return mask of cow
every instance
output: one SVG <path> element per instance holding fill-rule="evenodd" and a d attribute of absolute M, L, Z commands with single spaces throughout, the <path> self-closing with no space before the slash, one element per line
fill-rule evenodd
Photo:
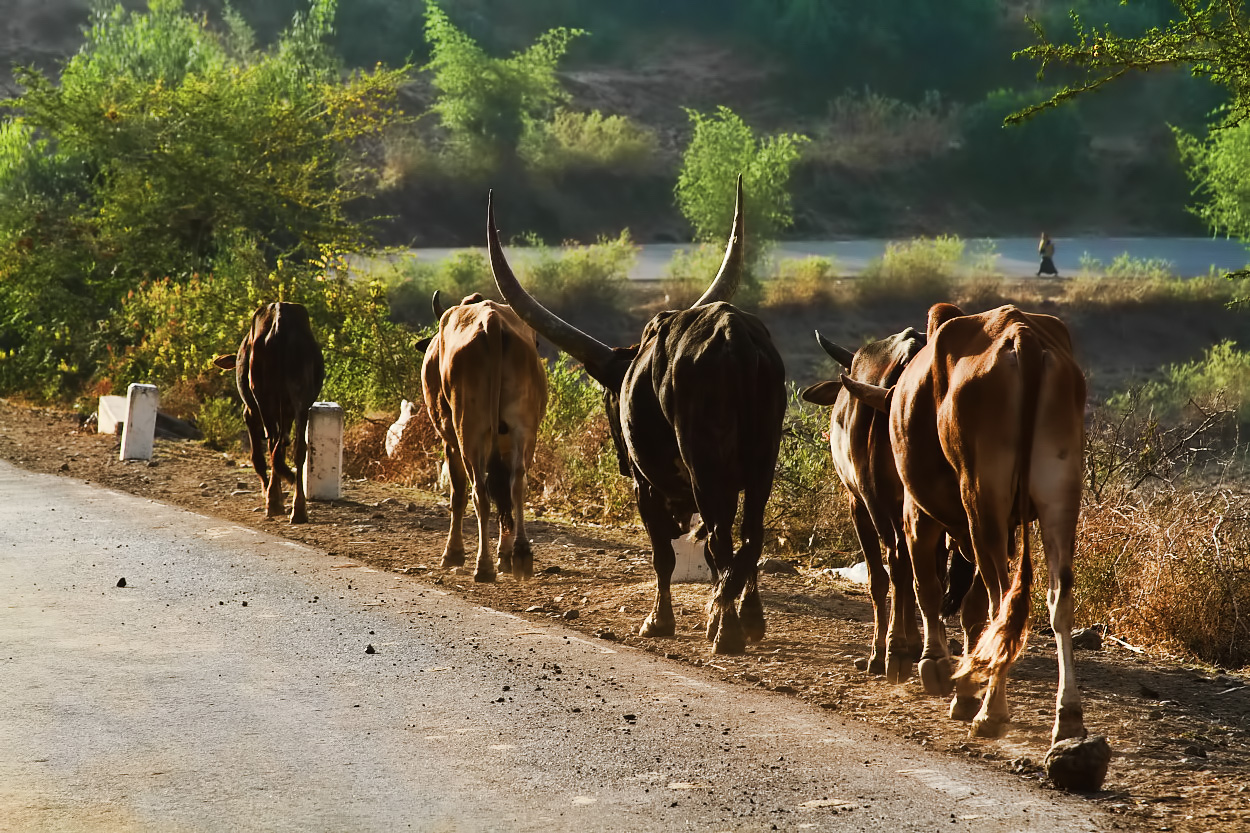
<path fill-rule="evenodd" d="M 675 630 L 670 583 L 676 559 L 671 541 L 688 529 L 693 515 L 698 512 L 707 533 L 703 554 L 717 581 L 707 608 L 706 634 L 715 654 L 739 654 L 764 636 L 765 622 L 758 591 L 758 562 L 763 542 L 765 505 L 771 492 L 787 400 L 783 363 L 766 327 L 758 318 L 727 303 L 740 282 L 743 265 L 742 189 L 739 177 L 733 229 L 720 270 L 705 293 L 688 309 L 660 312 L 645 325 L 638 345 L 612 348 L 553 315 L 521 288 L 503 253 L 494 220 L 493 195 L 488 202 L 488 242 L 493 274 L 501 294 L 539 334 L 583 363 L 586 372 L 603 386 L 605 408 L 621 474 L 633 478 L 639 513 L 651 541 L 656 584 L 653 608 L 638 630 L 643 637 L 672 636 Z M 741 545 L 735 554 L 732 529 L 742 493 Z"/>
<path fill-rule="evenodd" d="M 945 696 L 955 689 L 949 716 L 970 721 L 973 736 L 998 737 L 1006 730 L 1009 715 L 1005 681 L 1027 638 L 1033 570 L 1029 544 L 1030 521 L 1037 519 L 1049 573 L 1048 606 L 1058 651 L 1059 679 L 1052 743 L 1086 736 L 1073 655 L 1073 551 L 1081 496 L 1086 384 L 1065 325 L 1053 316 L 1023 312 L 1011 304 L 970 316 L 951 304 L 935 304 L 928 313 L 927 344 L 917 353 L 891 388 L 859 382 L 843 374 L 841 381 L 853 396 L 889 414 L 891 446 L 904 491 L 903 520 L 924 627 L 924 647 L 919 669 L 926 693 Z M 940 611 L 941 585 L 929 560 L 944 532 L 965 552 L 973 554 L 979 580 L 985 588 L 988 623 L 953 675 Z M 1018 568 L 1010 574 L 1011 540 L 1018 525 L 1022 544 Z"/>
<path fill-rule="evenodd" d="M 890 683 L 901 683 L 911 676 L 914 659 L 920 657 L 920 636 L 916 623 L 911 565 L 902 530 L 903 486 L 896 473 L 889 438 L 889 417 L 854 398 L 837 380 L 817 383 L 799 392 L 803 400 L 831 407 L 829 438 L 834 467 L 844 487 L 854 527 L 867 564 L 874 619 L 874 638 L 867 669 L 872 674 L 885 674 Z M 853 353 L 816 333 L 818 344 L 856 380 L 886 387 L 893 386 L 904 367 L 924 344 L 924 336 L 910 327 L 894 336 L 869 343 Z M 887 619 L 887 598 L 892 596 L 891 611 Z M 886 556 L 884 564 L 880 553 L 883 544 Z"/>
<path fill-rule="evenodd" d="M 867 565 L 874 620 L 874 640 L 866 668 L 872 674 L 884 674 L 890 683 L 900 683 L 908 680 L 921 653 L 921 640 L 917 625 L 911 558 L 907 549 L 902 522 L 903 488 L 896 471 L 890 441 L 888 416 L 853 397 L 837 379 L 817 383 L 800 391 L 802 400 L 831 407 L 829 437 L 833 464 L 844 489 L 851 517 Z M 853 352 L 815 332 L 817 342 L 854 380 L 887 387 L 896 383 L 904 367 L 925 344 L 925 335 L 909 327 L 895 335 L 869 343 Z M 965 597 L 975 575 L 971 564 L 956 550 L 951 553 L 950 585 L 943 606 L 943 615 L 952 614 Z M 944 579 L 947 573 L 945 557 L 935 562 Z M 887 599 L 892 600 L 887 617 Z"/>
<path fill-rule="evenodd" d="M 444 310 L 437 291 L 431 301 L 438 321 L 438 334 L 417 344 L 425 353 L 422 367 L 423 397 L 431 421 L 442 440 L 450 484 L 451 524 L 442 559 L 443 568 L 465 564 L 462 525 L 470 493 L 478 522 L 478 545 L 474 580 L 487 583 L 496 579 L 496 565 L 488 553 L 488 526 L 492 501 L 499 515 L 498 573 L 511 573 L 516 580 L 533 578 L 533 555 L 524 524 L 527 471 L 533 462 L 538 432 L 547 404 L 546 371 L 537 351 L 534 332 L 507 306 L 474 294 Z"/>
<path fill-rule="evenodd" d="M 267 518 L 284 515 L 284 502 L 281 480 L 293 481 L 295 492 L 289 523 L 299 524 L 308 522 L 304 487 L 307 441 L 306 433 L 310 410 L 320 393 L 325 375 L 323 353 L 313 333 L 307 309 L 303 305 L 289 302 L 273 302 L 261 307 L 253 314 L 250 326 L 235 355 L 228 354 L 216 357 L 213 364 L 223 369 L 235 371 L 237 387 L 244 406 L 244 415 L 249 435 L 253 467 L 261 480 Z M 293 470 L 287 464 L 285 451 L 294 425 Z"/>

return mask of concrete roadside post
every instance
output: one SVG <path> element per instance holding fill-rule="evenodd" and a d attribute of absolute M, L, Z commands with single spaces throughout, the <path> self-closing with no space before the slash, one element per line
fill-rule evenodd
<path fill-rule="evenodd" d="M 305 494 L 310 500 L 333 500 L 341 497 L 342 445 L 344 425 L 344 411 L 336 402 L 315 402 L 310 410 L 307 432 L 308 452 L 304 475 Z"/>
<path fill-rule="evenodd" d="M 159 393 L 156 385 L 133 383 L 128 386 L 127 401 L 127 414 L 122 430 L 120 460 L 150 460 L 153 452 L 154 435 L 159 403 Z"/>

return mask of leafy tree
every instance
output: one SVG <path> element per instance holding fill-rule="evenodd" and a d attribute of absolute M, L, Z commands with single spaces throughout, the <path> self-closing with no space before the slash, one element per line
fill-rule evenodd
<path fill-rule="evenodd" d="M 1049 108 L 1099 88 L 1130 73 L 1172 66 L 1187 66 L 1195 74 L 1227 89 L 1232 99 L 1225 114 L 1226 124 L 1236 124 L 1250 117 L 1250 69 L 1245 60 L 1250 51 L 1250 19 L 1243 0 L 1171 0 L 1176 12 L 1137 35 L 1118 35 L 1110 25 L 1090 26 L 1078 11 L 1071 12 L 1071 40 L 1063 41 L 1052 40 L 1041 23 L 1030 20 L 1037 42 L 1014 55 L 1039 62 L 1039 77 L 1049 70 L 1060 71 L 1075 69 L 1082 77 L 1063 86 L 1047 100 L 1021 110 L 1010 118 L 1011 122 L 1026 119 L 1042 109 Z"/>
<path fill-rule="evenodd" d="M 301 268 L 316 273 L 323 249 L 354 251 L 368 236 L 364 226 L 347 218 L 346 205 L 369 187 L 360 140 L 376 133 L 390 118 L 402 72 L 381 69 L 341 79 L 337 62 L 325 43 L 331 31 L 337 0 L 314 0 L 270 50 L 256 52 L 242 20 L 232 15 L 228 34 L 220 35 L 183 10 L 181 0 L 151 0 L 148 12 L 129 12 L 119 6 L 95 12 L 83 49 L 68 62 L 57 82 L 32 69 L 19 72 L 24 93 L 4 103 L 13 115 L 0 133 L 0 189 L 14 199 L 0 201 L 0 386 L 0 390 L 35 390 L 45 395 L 88 379 L 109 348 L 123 351 L 145 337 L 141 332 L 109 346 L 108 338 L 127 331 L 106 322 L 119 315 L 123 299 L 149 281 L 167 278 L 179 284 L 213 271 L 242 240 L 257 253 L 251 281 Z"/>
<path fill-rule="evenodd" d="M 801 135 L 785 133 L 758 139 L 751 127 L 727 107 L 721 106 L 712 115 L 686 110 L 694 129 L 690 143 L 686 149 L 675 192 L 678 207 L 694 228 L 696 239 L 708 243 L 723 242 L 732 224 L 736 176 L 740 173 L 743 178 L 748 263 L 755 264 L 764 250 L 764 241 L 771 241 L 793 222 L 789 183 L 793 167 L 800 155 L 800 146 L 808 139 Z"/>
<path fill-rule="evenodd" d="M 431 48 L 431 58 L 425 68 L 433 73 L 433 83 L 439 94 L 432 108 L 455 140 L 468 145 L 468 149 L 513 152 L 530 126 L 548 119 L 567 98 L 555 75 L 557 65 L 574 39 L 587 33 L 582 30 L 559 27 L 548 30 L 527 49 L 505 58 L 491 57 L 468 35 L 453 24 L 445 12 L 435 2 L 428 2 L 426 12 L 426 36 Z"/>

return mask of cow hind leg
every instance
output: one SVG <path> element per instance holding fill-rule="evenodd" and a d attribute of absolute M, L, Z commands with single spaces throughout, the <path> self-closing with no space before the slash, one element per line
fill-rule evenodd
<path fill-rule="evenodd" d="M 758 593 L 758 563 L 762 550 L 764 530 L 763 515 L 771 484 L 770 480 L 749 485 L 743 492 L 742 519 L 740 531 L 741 546 L 733 553 L 732 524 L 737 508 L 737 493 L 720 496 L 721 516 L 712 524 L 709 543 L 720 563 L 724 549 L 733 555 L 728 570 L 721 576 L 711 606 L 713 615 L 709 617 L 708 636 L 713 644 L 713 653 L 731 655 L 744 653 L 747 641 L 761 641 L 765 632 L 765 619 Z M 742 593 L 748 601 L 741 612 L 734 609 L 734 600 Z M 696 485 L 696 501 L 701 497 Z M 700 502 L 701 510 L 706 503 Z"/>
<path fill-rule="evenodd" d="M 308 448 L 306 435 L 308 420 L 308 410 L 301 410 L 300 415 L 296 420 L 293 452 L 294 458 L 294 495 L 290 519 L 290 523 L 295 524 L 308 523 L 305 488 L 305 478 Z"/>
<path fill-rule="evenodd" d="M 866 506 L 854 496 L 849 496 L 852 521 L 868 568 L 870 593 L 873 607 L 874 636 L 870 654 L 863 667 L 871 674 L 881 675 L 886 673 L 887 640 L 889 619 L 887 615 L 891 578 L 883 562 L 878 534 Z M 857 666 L 866 661 L 857 658 Z"/>
<path fill-rule="evenodd" d="M 285 516 L 285 509 L 282 482 L 282 477 L 278 476 L 279 470 L 277 464 L 282 457 L 284 450 L 280 441 L 271 438 L 268 442 L 270 464 L 272 473 L 266 491 L 266 517 L 272 518 Z"/>
<path fill-rule="evenodd" d="M 513 572 L 513 562 L 516 526 L 514 515 L 515 503 L 513 497 L 513 472 L 501 453 L 497 451 L 491 455 L 487 465 L 487 488 L 491 502 L 494 504 L 499 524 L 499 534 L 497 550 L 497 570 L 499 574 L 508 574 Z"/>
<path fill-rule="evenodd" d="M 681 533 L 678 524 L 673 520 L 663 499 L 654 494 L 650 486 L 640 478 L 636 478 L 639 512 L 651 542 L 653 553 L 652 560 L 656 578 L 656 589 L 652 609 L 637 632 L 644 637 L 665 637 L 674 635 L 676 628 L 671 596 L 671 580 L 676 561 L 671 540 Z"/>
<path fill-rule="evenodd" d="M 912 560 L 914 585 L 924 627 L 924 646 L 918 669 L 926 694 L 946 697 L 952 690 L 952 667 L 944 622 L 940 613 L 943 588 L 936 562 L 936 556 L 943 531 L 939 524 L 907 499 L 904 508 L 904 523 L 906 531 L 908 551 Z"/>
<path fill-rule="evenodd" d="M 475 565 L 474 580 L 478 582 L 492 582 L 496 580 L 495 563 L 489 552 L 489 534 L 490 504 L 484 460 L 470 469 L 471 495 L 478 523 L 478 545 Z"/>
<path fill-rule="evenodd" d="M 960 609 L 961 626 L 964 634 L 964 650 L 969 651 L 976 645 L 988 622 L 988 595 L 983 582 L 978 578 L 974 578 L 972 585 L 964 595 Z M 982 705 L 981 688 L 979 681 L 970 675 L 957 678 L 954 698 L 951 703 L 949 715 L 951 719 L 967 722 L 971 722 L 979 712 Z"/>
<path fill-rule="evenodd" d="M 461 455 L 458 449 L 445 442 L 444 449 L 448 469 L 450 492 L 451 522 L 449 532 L 442 559 L 441 566 L 447 568 L 462 566 L 465 562 L 465 554 L 462 529 L 468 499 L 467 476 Z"/>

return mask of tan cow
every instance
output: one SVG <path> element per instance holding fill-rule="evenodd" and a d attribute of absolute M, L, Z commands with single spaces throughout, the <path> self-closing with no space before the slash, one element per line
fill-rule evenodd
<path fill-rule="evenodd" d="M 989 623 L 956 672 L 951 717 L 971 721 L 974 735 L 995 737 L 1004 733 L 1009 716 L 1005 687 L 1008 672 L 1026 642 L 1033 572 L 1029 549 L 1029 521 L 1038 520 L 1049 573 L 1048 604 L 1059 655 L 1059 683 L 1052 742 L 1086 735 L 1070 637 L 1073 620 L 1073 553 L 1081 492 L 1086 382 L 1073 357 L 1067 326 L 1053 316 L 1025 313 L 1009 305 L 971 316 L 946 303 L 929 310 L 928 339 L 890 390 L 841 377 L 850 393 L 890 414 L 891 445 L 904 487 L 904 526 L 916 580 L 917 598 L 924 621 L 924 649 L 919 671 L 927 693 L 948 695 L 952 687 L 951 659 L 939 610 L 943 595 L 938 571 L 922 561 L 936 551 L 943 532 L 949 534 L 965 553 L 972 553 L 988 597 Z M 1018 570 L 1012 576 L 1010 542 L 1021 520 L 1023 548 Z M 967 600 L 962 614 L 971 615 Z"/>
<path fill-rule="evenodd" d="M 437 335 L 419 345 L 426 351 L 422 371 L 424 399 L 431 420 L 442 438 L 450 476 L 451 526 L 442 561 L 444 568 L 465 564 L 462 524 L 470 491 L 478 521 L 478 549 L 474 579 L 493 582 L 497 567 L 487 553 L 489 511 L 492 501 L 499 515 L 498 569 L 519 579 L 533 577 L 533 557 L 523 524 L 527 469 L 532 465 L 538 429 L 547 405 L 546 373 L 536 349 L 534 332 L 508 307 L 474 294 L 443 311 L 436 292 L 433 304 L 440 323 Z"/>

